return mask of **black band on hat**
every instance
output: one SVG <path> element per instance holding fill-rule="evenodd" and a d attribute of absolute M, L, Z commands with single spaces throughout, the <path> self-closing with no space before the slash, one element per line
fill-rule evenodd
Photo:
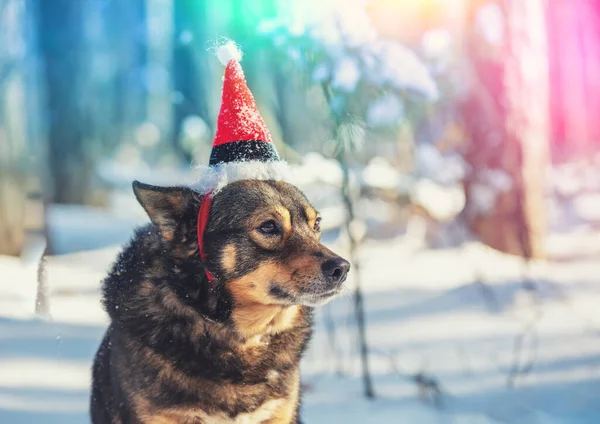
<path fill-rule="evenodd" d="M 279 161 L 280 159 L 273 143 L 261 141 L 252 140 L 250 141 L 241 141 L 231 142 L 213 147 L 209 163 L 211 166 L 223 163 L 236 162 L 257 161 L 266 162 Z"/>

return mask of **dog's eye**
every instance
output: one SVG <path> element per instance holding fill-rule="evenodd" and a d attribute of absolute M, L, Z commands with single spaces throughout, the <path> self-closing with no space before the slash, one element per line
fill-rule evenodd
<path fill-rule="evenodd" d="M 271 220 L 264 222 L 258 227 L 258 231 L 259 231 L 264 234 L 269 235 L 274 235 L 279 234 L 279 228 L 277 224 L 274 220 Z"/>
<path fill-rule="evenodd" d="M 321 230 L 321 217 L 317 217 L 314 224 L 313 229 L 316 232 L 320 232 Z"/>

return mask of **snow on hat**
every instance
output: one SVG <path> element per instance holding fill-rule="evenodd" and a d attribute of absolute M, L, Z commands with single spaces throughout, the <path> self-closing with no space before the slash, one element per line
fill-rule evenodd
<path fill-rule="evenodd" d="M 215 49 L 221 63 L 226 66 L 223 82 L 221 106 L 217 122 L 217 128 L 208 167 L 201 167 L 200 181 L 193 187 L 203 193 L 211 192 L 214 194 L 231 182 L 249 179 L 266 180 L 284 180 L 289 173 L 287 164 L 281 161 L 266 125 L 257 108 L 254 98 L 247 85 L 240 63 L 242 53 L 233 41 L 228 41 Z"/>

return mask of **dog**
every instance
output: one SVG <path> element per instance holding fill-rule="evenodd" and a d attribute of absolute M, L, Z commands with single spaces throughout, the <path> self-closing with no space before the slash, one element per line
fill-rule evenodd
<path fill-rule="evenodd" d="M 110 323 L 93 363 L 90 411 L 93 424 L 161 423 L 298 423 L 301 393 L 299 363 L 311 334 L 313 308 L 327 302 L 341 291 L 350 267 L 349 263 L 320 243 L 320 216 L 299 189 L 287 183 L 276 181 L 243 180 L 231 183 L 215 194 L 204 236 L 205 262 L 200 259 L 196 227 L 202 195 L 186 187 L 157 187 L 135 182 L 133 188 L 136 197 L 149 216 L 152 223 L 137 230 L 129 245 L 121 252 L 103 284 L 103 304 L 110 318 Z M 216 278 L 209 282 L 205 268 Z"/>

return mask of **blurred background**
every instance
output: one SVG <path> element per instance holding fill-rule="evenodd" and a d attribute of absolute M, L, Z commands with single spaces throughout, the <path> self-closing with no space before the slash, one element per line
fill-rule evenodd
<path fill-rule="evenodd" d="M 91 360 L 108 321 L 98 299 L 100 283 L 122 245 L 147 218 L 131 193 L 133 179 L 157 185 L 194 184 L 195 166 L 207 164 L 219 108 L 223 68 L 213 54 L 215 47 L 229 38 L 241 45 L 246 78 L 280 153 L 293 166 L 296 183 L 323 214 L 324 242 L 354 262 L 347 295 L 318 310 L 315 335 L 303 363 L 304 415 L 307 422 L 518 423 L 600 423 L 600 284 L 600 10 L 600 1 L 541 0 L 0 0 L 0 422 L 86 423 Z"/>

